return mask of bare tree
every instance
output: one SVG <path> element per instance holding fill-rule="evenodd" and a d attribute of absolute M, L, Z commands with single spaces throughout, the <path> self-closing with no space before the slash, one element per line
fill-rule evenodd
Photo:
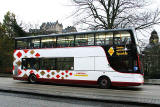
<path fill-rule="evenodd" d="M 75 23 L 78 24 L 87 24 L 90 29 L 95 29 L 93 30 L 102 29 L 109 29 L 120 28 L 133 27 L 137 30 L 141 30 L 144 29 L 149 28 L 152 26 L 160 23 L 160 11 L 157 9 L 153 11 L 147 9 L 150 5 L 151 1 L 147 0 L 72 0 L 77 9 L 74 15 L 80 17 L 80 19 Z"/>

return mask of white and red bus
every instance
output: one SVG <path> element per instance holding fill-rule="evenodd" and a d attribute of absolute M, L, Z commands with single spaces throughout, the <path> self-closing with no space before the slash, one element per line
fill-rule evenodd
<path fill-rule="evenodd" d="M 49 82 L 73 84 L 81 84 L 98 85 L 102 88 L 108 88 L 111 86 L 137 86 L 143 84 L 144 80 L 139 57 L 139 50 L 137 46 L 137 41 L 134 32 L 134 30 L 130 29 L 118 29 L 114 30 L 93 31 L 89 32 L 81 32 L 62 34 L 58 34 L 44 35 L 24 37 L 19 37 L 15 38 L 15 46 L 13 68 L 13 78 L 16 80 L 27 80 L 32 83 L 39 82 Z"/>

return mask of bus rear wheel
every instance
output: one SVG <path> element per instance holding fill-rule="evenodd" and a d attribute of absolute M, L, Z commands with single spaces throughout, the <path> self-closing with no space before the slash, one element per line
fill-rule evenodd
<path fill-rule="evenodd" d="M 103 77 L 99 79 L 98 83 L 100 88 L 105 89 L 110 88 L 111 87 L 111 83 L 109 79 L 107 77 Z"/>
<path fill-rule="evenodd" d="M 29 83 L 33 83 L 32 84 L 37 82 L 37 80 L 36 82 L 37 78 L 36 76 L 37 75 L 31 74 L 28 79 Z"/>

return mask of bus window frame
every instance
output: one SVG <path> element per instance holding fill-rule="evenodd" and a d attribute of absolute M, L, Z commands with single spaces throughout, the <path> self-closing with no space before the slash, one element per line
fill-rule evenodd
<path fill-rule="evenodd" d="M 65 35 L 62 34 L 62 35 L 49 36 L 41 37 L 24 38 L 16 39 L 15 42 L 15 48 L 18 49 L 17 47 L 18 47 L 17 41 L 20 40 L 28 39 L 27 40 L 27 49 L 37 49 L 42 48 L 42 39 L 46 37 L 46 38 L 49 37 L 55 37 L 56 41 L 55 42 L 55 47 L 52 48 L 57 48 L 59 47 L 57 43 L 58 37 L 64 37 L 62 36 L 66 37 L 69 36 L 73 36 L 74 42 L 72 46 L 71 47 L 87 46 L 112 46 L 110 45 L 114 46 L 118 46 L 119 45 L 115 44 L 115 33 L 120 32 L 126 31 L 127 32 L 130 34 L 132 47 L 133 49 L 133 45 L 136 45 L 135 42 L 133 35 L 134 35 L 132 31 L 133 30 L 118 30 L 116 31 L 112 31 L 98 32 L 81 33 L 79 34 L 78 32 L 77 34 Z M 77 46 L 76 43 L 76 37 L 80 36 L 78 35 L 82 35 L 86 36 L 84 35 L 89 35 L 92 34 L 94 38 L 94 44 L 92 45 L 84 44 L 86 45 L 81 45 Z M 102 34 L 103 32 L 106 36 L 107 33 L 113 33 L 113 37 L 112 44 L 106 44 L 106 40 L 104 40 L 104 44 L 102 45 L 97 45 L 96 42 L 97 41 L 96 38 L 96 34 Z M 33 48 L 29 47 L 29 43 L 34 39 L 39 39 L 40 43 L 38 48 L 33 47 L 35 48 Z"/>
<path fill-rule="evenodd" d="M 133 35 L 133 34 L 134 33 L 129 30 L 124 31 L 127 32 L 130 34 L 131 44 L 129 45 L 132 45 L 131 47 L 133 48 L 133 44 L 134 45 L 136 45 L 135 42 Z M 118 32 L 124 32 L 122 31 L 117 31 L 113 32 L 113 46 L 120 46 L 116 44 L 115 43 L 115 33 Z M 121 43 L 120 45 L 122 45 Z"/>
<path fill-rule="evenodd" d="M 22 64 L 21 69 L 37 70 L 74 70 L 74 57 L 53 57 L 51 58 L 22 58 Z M 50 62 L 52 60 L 54 60 L 55 64 L 55 68 L 54 66 L 55 69 L 43 69 L 46 68 L 47 66 L 45 65 L 50 65 Z M 58 65 L 65 66 L 67 65 L 63 63 L 71 63 L 72 67 L 69 68 L 71 69 L 59 69 L 57 68 L 61 66 Z M 43 61 L 47 60 L 46 61 L 48 60 L 47 64 L 45 64 L 44 68 L 42 66 Z M 67 60 L 67 61 L 65 60 L 70 58 L 72 60 Z M 36 68 L 35 65 L 37 65 L 38 63 L 37 69 L 34 68 Z M 31 63 L 32 65 L 34 61 L 34 65 L 31 66 Z M 28 64 L 30 67 L 31 68 L 28 68 Z M 48 66 L 50 67 L 52 66 Z"/>
<path fill-rule="evenodd" d="M 28 47 L 28 39 L 26 39 L 27 45 L 26 48 L 22 47 L 24 48 L 18 48 L 18 41 L 24 41 L 25 39 L 19 39 L 15 40 L 15 49 L 30 49 Z"/>
<path fill-rule="evenodd" d="M 38 49 L 42 48 L 41 45 L 41 37 L 37 37 L 39 38 L 29 38 L 27 42 L 28 42 L 28 50 L 29 49 Z M 35 48 L 35 46 L 32 48 L 31 47 L 30 45 L 29 47 L 29 43 L 32 43 L 32 40 L 36 40 L 34 39 L 39 39 L 39 47 L 37 48 Z"/>
<path fill-rule="evenodd" d="M 114 43 L 114 32 L 109 31 L 107 32 L 100 32 L 105 34 L 104 43 L 103 45 L 97 45 L 96 41 L 97 43 L 96 34 L 95 32 L 94 36 L 94 40 L 95 38 L 94 42 L 94 46 L 113 46 L 114 45 L 113 41 Z M 113 33 L 112 40 L 112 44 L 106 44 L 106 39 L 107 35 L 106 37 L 107 33 Z M 97 32 L 97 34 L 98 34 L 98 33 Z"/>

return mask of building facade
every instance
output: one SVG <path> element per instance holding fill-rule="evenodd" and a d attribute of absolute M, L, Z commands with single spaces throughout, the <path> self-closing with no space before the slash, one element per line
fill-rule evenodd
<path fill-rule="evenodd" d="M 160 56 L 159 52 L 160 54 L 160 44 L 158 35 L 156 31 L 155 30 L 151 32 L 151 37 L 150 35 L 149 43 L 145 48 L 143 54 L 144 52 L 143 59 L 143 64 L 142 62 L 143 66 L 145 75 L 146 78 L 159 79 L 160 79 Z"/>
<path fill-rule="evenodd" d="M 52 22 L 42 23 L 41 27 L 40 25 L 40 30 L 43 31 L 55 33 L 62 33 L 63 27 L 62 23 L 61 25 L 57 20 L 56 22 Z"/>
<path fill-rule="evenodd" d="M 53 34 L 54 33 L 55 34 L 64 33 L 77 32 L 76 28 L 73 26 L 69 26 L 64 29 L 63 30 L 63 25 L 57 21 L 56 22 L 52 22 L 42 23 L 42 26 L 41 24 L 40 29 L 29 29 L 29 33 L 31 33 L 33 35 L 40 35 Z"/>

